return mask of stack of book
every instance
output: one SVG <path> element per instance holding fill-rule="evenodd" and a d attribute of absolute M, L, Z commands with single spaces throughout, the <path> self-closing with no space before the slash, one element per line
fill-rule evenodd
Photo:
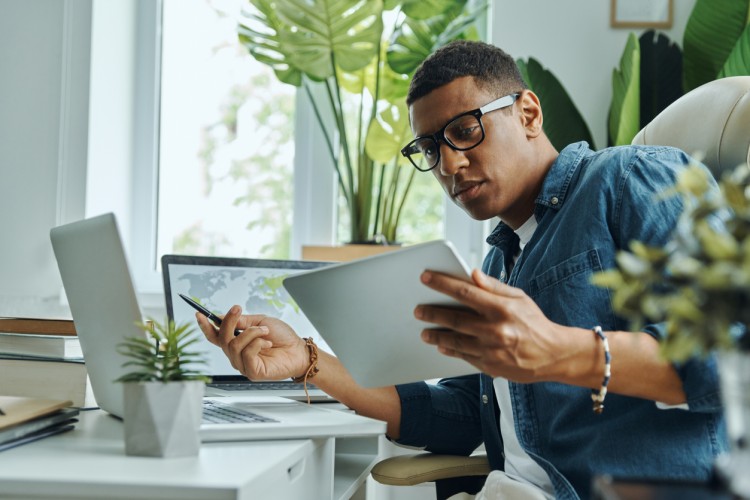
<path fill-rule="evenodd" d="M 11 448 L 49 436 L 72 430 L 74 426 L 79 410 L 70 406 L 72 401 L 51 400 L 17 397 L 0 396 L 0 451 Z"/>
<path fill-rule="evenodd" d="M 18 318 L 0 318 L 0 371 L 3 375 L 0 379 L 0 395 L 69 400 L 77 407 L 95 407 L 96 403 L 92 393 L 75 327 L 72 320 L 53 320 Z"/>

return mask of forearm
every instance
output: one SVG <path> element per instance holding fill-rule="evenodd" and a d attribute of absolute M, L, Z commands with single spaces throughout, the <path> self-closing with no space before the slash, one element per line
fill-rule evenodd
<path fill-rule="evenodd" d="M 357 383 L 336 357 L 320 351 L 318 363 L 319 371 L 312 381 L 317 387 L 361 415 L 387 422 L 387 435 L 393 439 L 398 439 L 400 433 L 401 405 L 399 396 L 394 386 L 390 386 L 375 388 L 365 388 Z"/>
<path fill-rule="evenodd" d="M 608 386 L 608 392 L 629 396 L 642 398 L 672 405 L 686 403 L 686 397 L 681 380 L 672 365 L 661 356 L 658 341 L 648 334 L 642 332 L 606 331 L 610 347 L 611 357 L 611 379 Z M 560 332 L 560 338 L 565 340 L 562 351 L 566 359 L 558 360 L 555 364 L 559 371 L 551 376 L 552 380 L 595 389 L 600 388 L 603 379 L 605 362 L 603 344 L 591 330 L 576 328 L 559 327 L 567 331 Z"/>

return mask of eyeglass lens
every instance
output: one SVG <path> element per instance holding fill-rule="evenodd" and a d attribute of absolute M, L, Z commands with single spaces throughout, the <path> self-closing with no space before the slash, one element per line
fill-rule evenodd
<path fill-rule="evenodd" d="M 479 144 L 483 138 L 483 131 L 479 118 L 472 114 L 466 114 L 458 117 L 447 125 L 443 132 L 443 136 L 450 146 L 458 150 L 465 150 L 470 149 Z M 428 170 L 434 167 L 439 160 L 439 145 L 433 137 L 423 137 L 414 141 L 409 152 L 409 156 L 414 165 L 421 170 Z"/>

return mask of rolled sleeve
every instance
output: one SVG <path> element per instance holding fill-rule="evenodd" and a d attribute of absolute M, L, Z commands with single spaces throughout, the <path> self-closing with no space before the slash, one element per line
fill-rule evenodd
<path fill-rule="evenodd" d="M 714 413 L 722 411 L 717 359 L 715 354 L 710 354 L 704 357 L 696 356 L 682 362 L 673 362 L 672 364 L 682 382 L 683 390 L 685 394 L 689 411 L 704 413 Z M 658 340 L 664 339 L 665 334 L 664 323 L 647 325 L 644 331 Z"/>
<path fill-rule="evenodd" d="M 402 402 L 400 438 L 395 441 L 397 444 L 425 449 L 434 453 L 468 455 L 482 443 L 482 431 L 479 407 L 479 379 L 476 375 L 441 380 L 437 385 L 429 385 L 423 382 L 395 386 Z"/>

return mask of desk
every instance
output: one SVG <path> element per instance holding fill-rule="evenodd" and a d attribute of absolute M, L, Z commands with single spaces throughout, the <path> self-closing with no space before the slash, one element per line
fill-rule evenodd
<path fill-rule="evenodd" d="M 377 462 L 379 433 L 368 437 L 239 442 L 203 443 L 198 457 L 165 459 L 126 456 L 124 452 L 123 423 L 102 411 L 82 412 L 75 430 L 0 453 L 0 497 L 31 499 L 38 498 L 74 498 L 245 499 L 296 499 L 301 498 L 340 499 L 349 498 L 361 490 L 372 466 Z"/>

